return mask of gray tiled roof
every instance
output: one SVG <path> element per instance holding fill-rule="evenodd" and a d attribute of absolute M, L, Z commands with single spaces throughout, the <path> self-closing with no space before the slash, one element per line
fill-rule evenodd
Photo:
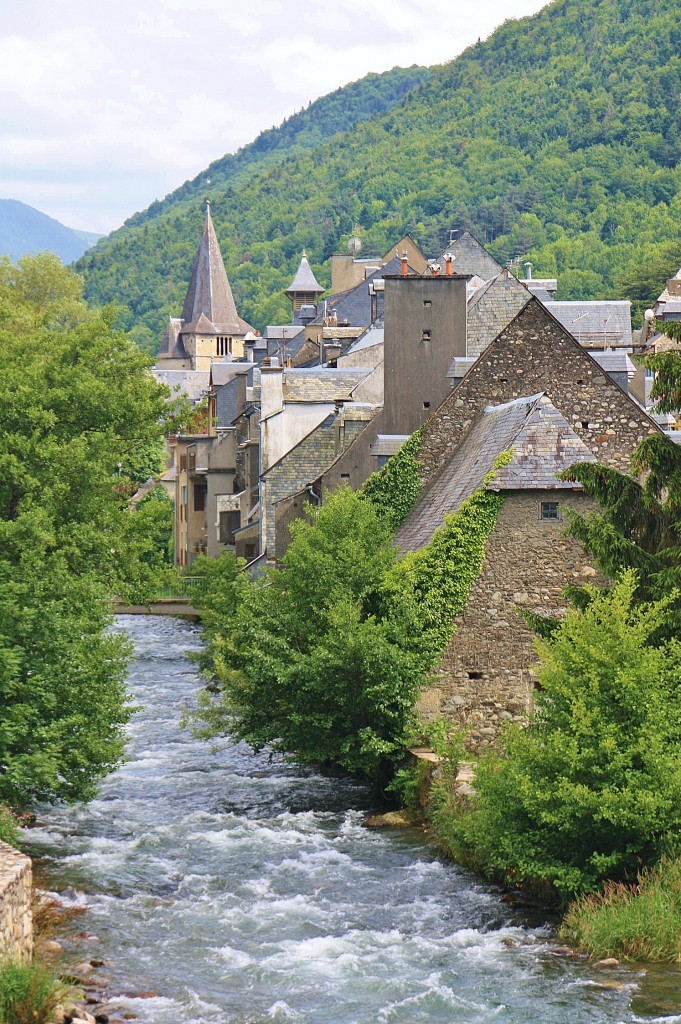
<path fill-rule="evenodd" d="M 488 488 L 497 491 L 513 489 L 573 489 L 576 484 L 559 480 L 558 475 L 574 463 L 583 461 L 596 462 L 596 457 L 572 429 L 569 424 L 546 396 L 542 396 L 534 405 L 512 444 L 513 455 L 510 463 L 497 471 Z"/>
<path fill-rule="evenodd" d="M 629 301 L 553 301 L 546 304 L 550 312 L 563 326 L 567 331 L 581 343 L 608 345 L 615 344 L 630 347 L 632 343 L 631 326 L 631 305 Z"/>
<path fill-rule="evenodd" d="M 408 439 L 410 435 L 392 435 L 378 434 L 372 448 L 372 455 L 389 457 L 397 453 L 402 446 Z"/>
<path fill-rule="evenodd" d="M 330 368 L 317 366 L 308 368 L 284 370 L 283 388 L 284 400 L 288 402 L 330 402 L 338 400 L 349 400 L 355 388 L 371 372 L 371 368 Z"/>
<path fill-rule="evenodd" d="M 514 318 L 530 300 L 530 293 L 509 271 L 503 270 L 473 294 L 467 308 L 467 356 L 478 357 L 498 335 Z"/>
<path fill-rule="evenodd" d="M 170 388 L 173 399 L 180 395 L 184 395 L 194 402 L 198 402 L 208 393 L 210 377 L 210 371 L 182 370 L 164 370 L 162 364 L 156 366 L 152 371 L 154 378 L 158 381 L 165 384 Z"/>
<path fill-rule="evenodd" d="M 384 343 L 384 326 L 372 326 L 363 334 L 350 346 L 345 354 L 353 353 L 373 347 Z"/>
<path fill-rule="evenodd" d="M 396 534 L 395 541 L 401 552 L 417 550 L 427 545 L 448 514 L 454 511 L 482 485 L 500 453 L 512 450 L 514 455 L 509 465 L 498 470 L 488 487 L 495 490 L 518 489 L 575 488 L 575 484 L 564 484 L 554 475 L 578 460 L 595 461 L 594 457 L 547 398 L 540 394 L 485 409 L 475 421 L 465 438 L 453 451 L 448 463 L 421 498 L 407 520 Z"/>
<path fill-rule="evenodd" d="M 238 315 L 209 210 L 207 209 L 202 235 L 196 255 L 191 278 L 184 304 L 182 315 L 184 332 L 193 330 L 203 313 L 218 334 L 243 334 L 252 329 Z"/>
<path fill-rule="evenodd" d="M 286 296 L 291 296 L 297 293 L 308 293 L 320 294 L 325 290 L 317 281 L 311 268 L 304 250 L 302 256 L 297 272 L 292 282 L 285 291 Z"/>
<path fill-rule="evenodd" d="M 225 384 L 236 376 L 239 368 L 245 364 L 231 361 L 212 360 L 210 373 L 212 386 L 220 386 Z"/>
<path fill-rule="evenodd" d="M 468 231 L 466 230 L 457 233 L 453 239 L 444 249 L 441 262 L 444 266 L 444 253 L 451 253 L 454 257 L 453 269 L 455 273 L 466 275 L 476 275 L 486 281 L 493 277 L 497 276 L 502 269 L 501 265 L 487 252 L 482 244 Z"/>
<path fill-rule="evenodd" d="M 401 269 L 401 258 L 393 257 L 389 262 L 382 266 L 353 288 L 333 296 L 318 305 L 319 314 L 311 323 L 322 324 L 324 317 L 324 305 L 329 314 L 334 310 L 339 324 L 347 321 L 350 326 L 361 327 L 369 327 L 372 321 L 371 317 L 372 309 L 371 298 L 369 294 L 369 284 L 375 280 L 384 276 L 399 274 Z M 287 343 L 287 354 L 293 357 L 297 354 L 304 342 L 304 330 L 300 328 L 300 333 L 297 338 Z"/>
<path fill-rule="evenodd" d="M 168 358 L 173 359 L 189 359 L 181 336 L 182 322 L 179 318 L 170 318 L 168 326 L 164 334 L 159 352 L 157 358 L 160 359 Z"/>
<path fill-rule="evenodd" d="M 601 367 L 606 373 L 624 373 L 633 374 L 637 369 L 626 351 L 618 351 L 608 350 L 606 351 L 594 351 L 589 353 L 592 357 Z"/>

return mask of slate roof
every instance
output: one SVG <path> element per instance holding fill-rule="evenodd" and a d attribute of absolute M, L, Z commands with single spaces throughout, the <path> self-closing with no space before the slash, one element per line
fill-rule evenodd
<path fill-rule="evenodd" d="M 372 326 L 355 341 L 347 350 L 344 354 L 355 353 L 384 343 L 384 327 Z"/>
<path fill-rule="evenodd" d="M 332 368 L 315 366 L 310 368 L 290 369 L 284 370 L 283 393 L 285 402 L 312 403 L 332 402 L 338 400 L 347 401 L 351 399 L 352 393 L 357 386 L 373 370 L 369 368 Z"/>
<path fill-rule="evenodd" d="M 631 374 L 635 373 L 636 368 L 626 351 L 610 351 L 594 351 L 589 353 L 592 357 L 606 373 L 624 373 Z"/>
<path fill-rule="evenodd" d="M 390 457 L 398 452 L 404 443 L 408 440 L 410 435 L 394 435 L 378 434 L 372 448 L 372 455 Z"/>
<path fill-rule="evenodd" d="M 182 315 L 184 332 L 195 330 L 201 314 L 205 315 L 218 334 L 235 334 L 242 335 L 253 329 L 238 316 L 234 300 L 208 206 L 201 238 L 195 259 L 190 283 L 186 295 Z"/>
<path fill-rule="evenodd" d="M 328 315 L 335 311 L 339 325 L 347 320 L 349 325 L 369 327 L 372 322 L 372 305 L 368 287 L 370 283 L 385 276 L 400 274 L 401 268 L 401 259 L 395 256 L 383 266 L 377 267 L 376 271 L 353 288 L 332 296 L 321 305 L 326 307 Z M 294 357 L 302 347 L 304 340 L 304 331 L 301 326 L 299 335 L 286 344 L 287 355 Z M 317 317 L 310 323 L 321 324 L 325 315 L 323 307 Z"/>
<path fill-rule="evenodd" d="M 162 343 L 157 358 L 162 359 L 166 358 L 173 359 L 188 359 L 189 357 L 181 337 L 182 321 L 178 318 L 170 318 L 168 326 L 163 336 Z"/>
<path fill-rule="evenodd" d="M 552 301 L 546 304 L 551 313 L 573 337 L 582 344 L 616 345 L 627 347 L 632 346 L 631 319 L 631 305 L 629 301 Z"/>
<path fill-rule="evenodd" d="M 455 273 L 465 275 L 476 275 L 486 281 L 497 276 L 503 268 L 486 250 L 482 244 L 468 231 L 464 230 L 456 233 L 443 252 L 441 262 L 444 266 L 444 255 L 451 252 L 454 257 L 453 269 Z"/>
<path fill-rule="evenodd" d="M 291 297 L 297 293 L 308 293 L 321 294 L 325 290 L 317 281 L 311 268 L 306 255 L 304 249 L 299 266 L 292 282 L 285 291 L 286 296 Z"/>
<path fill-rule="evenodd" d="M 503 270 L 471 295 L 467 308 L 467 356 L 478 357 L 498 335 L 514 318 L 530 300 L 530 292 L 507 270 Z"/>
<path fill-rule="evenodd" d="M 165 384 L 170 388 L 173 399 L 182 394 L 194 402 L 198 402 L 208 393 L 210 378 L 210 371 L 182 370 L 165 370 L 157 365 L 152 371 L 154 378 L 158 381 Z"/>
<path fill-rule="evenodd" d="M 448 514 L 458 509 L 473 492 L 484 484 L 485 478 L 493 469 L 495 461 L 502 452 L 513 450 L 513 457 L 509 465 L 498 470 L 487 488 L 495 490 L 576 488 L 577 484 L 560 482 L 555 475 L 576 461 L 595 461 L 593 454 L 574 433 L 566 421 L 545 395 L 538 394 L 493 407 L 487 407 L 475 421 L 465 438 L 453 451 L 448 463 L 421 498 L 407 520 L 397 532 L 394 542 L 403 553 L 419 549 L 427 545 Z"/>
<path fill-rule="evenodd" d="M 211 384 L 217 387 L 225 384 L 237 376 L 237 372 L 239 368 L 244 366 L 244 364 L 231 361 L 226 361 L 213 360 L 211 366 Z"/>
<path fill-rule="evenodd" d="M 596 457 L 572 429 L 565 419 L 545 395 L 536 402 L 515 438 L 512 446 L 513 455 L 510 463 L 498 470 L 487 488 L 496 491 L 522 489 L 575 489 L 575 483 L 558 480 L 559 474 L 576 462 L 597 462 Z"/>

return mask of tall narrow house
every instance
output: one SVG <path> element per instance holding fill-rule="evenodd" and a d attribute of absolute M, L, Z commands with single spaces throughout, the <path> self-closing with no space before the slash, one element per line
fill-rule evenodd
<path fill-rule="evenodd" d="M 181 318 L 170 318 L 157 359 L 158 369 L 209 371 L 213 360 L 229 357 L 242 358 L 244 353 L 244 337 L 254 329 L 239 317 L 217 239 L 210 212 L 210 204 L 207 200 L 204 226 L 183 308 Z"/>

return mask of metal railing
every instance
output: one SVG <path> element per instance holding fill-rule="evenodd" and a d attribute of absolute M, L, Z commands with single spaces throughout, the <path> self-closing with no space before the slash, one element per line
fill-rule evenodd
<path fill-rule="evenodd" d="M 190 600 L 193 595 L 205 592 L 206 586 L 206 580 L 202 577 L 194 577 L 188 576 L 182 578 L 178 585 L 160 587 L 155 600 Z"/>

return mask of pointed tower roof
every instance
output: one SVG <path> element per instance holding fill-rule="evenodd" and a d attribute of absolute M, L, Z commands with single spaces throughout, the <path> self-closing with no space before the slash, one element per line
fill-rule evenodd
<path fill-rule="evenodd" d="M 217 334 L 244 334 L 251 329 L 238 315 L 210 213 L 210 204 L 207 200 L 205 222 L 182 312 L 183 332 L 194 330 L 202 314 L 213 326 Z"/>
<path fill-rule="evenodd" d="M 302 293 L 309 294 L 321 294 L 325 289 L 319 285 L 314 275 L 307 258 L 305 250 L 303 250 L 302 258 L 295 276 L 292 282 L 285 293 L 289 298 L 296 294 Z"/>

